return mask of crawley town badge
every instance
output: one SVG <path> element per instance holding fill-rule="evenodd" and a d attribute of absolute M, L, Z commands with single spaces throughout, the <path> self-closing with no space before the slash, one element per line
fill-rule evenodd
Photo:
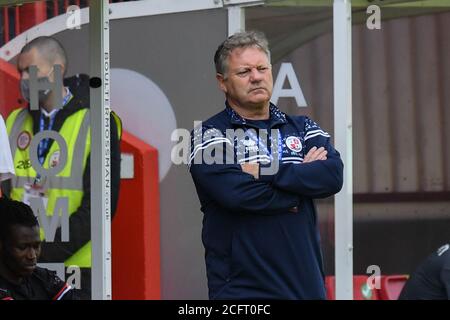
<path fill-rule="evenodd" d="M 22 131 L 19 135 L 17 139 L 17 147 L 21 150 L 25 150 L 29 145 L 31 141 L 31 137 L 30 133 L 26 131 Z"/>
<path fill-rule="evenodd" d="M 294 136 L 290 136 L 286 138 L 286 146 L 291 150 L 295 152 L 299 152 L 302 150 L 302 146 L 300 138 Z"/>

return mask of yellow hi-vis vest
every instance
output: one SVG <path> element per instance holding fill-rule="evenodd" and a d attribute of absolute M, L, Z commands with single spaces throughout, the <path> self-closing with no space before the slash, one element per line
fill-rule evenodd
<path fill-rule="evenodd" d="M 42 182 L 48 199 L 46 212 L 48 216 L 52 216 L 58 199 L 65 196 L 68 200 L 68 214 L 71 215 L 77 210 L 81 203 L 83 195 L 83 175 L 91 147 L 89 109 L 82 109 L 67 117 L 58 133 L 62 136 L 67 146 L 66 164 L 56 175 L 47 177 Z M 30 153 L 30 147 L 33 136 L 33 121 L 28 109 L 20 109 L 13 111 L 7 120 L 6 124 L 10 141 L 16 174 L 11 180 L 11 198 L 22 202 L 26 184 L 33 184 L 36 177 L 36 170 L 31 166 Z M 75 265 L 86 268 L 91 268 L 91 243 L 90 241 L 64 262 L 66 266 Z M 42 165 L 43 169 L 50 169 L 58 163 L 61 151 L 58 143 L 54 141 Z M 120 140 L 122 129 L 120 119 L 112 112 L 110 112 L 116 122 Z"/>

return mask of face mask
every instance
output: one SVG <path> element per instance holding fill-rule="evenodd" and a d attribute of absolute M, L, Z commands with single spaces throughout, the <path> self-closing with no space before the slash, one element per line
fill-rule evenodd
<path fill-rule="evenodd" d="M 21 79 L 20 82 L 20 88 L 22 96 L 27 102 L 30 102 L 30 80 L 28 79 Z M 44 77 L 39 77 L 37 80 L 39 87 L 50 87 L 50 81 L 48 77 L 53 71 L 53 67 L 52 69 L 48 75 Z M 38 94 L 39 98 L 39 104 L 43 104 L 47 99 L 51 91 L 51 89 L 47 89 L 43 91 L 39 90 Z"/>

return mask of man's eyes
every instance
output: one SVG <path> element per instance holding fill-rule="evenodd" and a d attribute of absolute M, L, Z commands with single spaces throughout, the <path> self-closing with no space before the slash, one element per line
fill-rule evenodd
<path fill-rule="evenodd" d="M 238 72 L 237 74 L 241 76 L 247 75 L 250 71 L 248 68 L 247 70 L 243 70 L 239 71 Z"/>
<path fill-rule="evenodd" d="M 36 250 L 40 249 L 41 244 L 39 243 L 35 243 L 37 244 L 29 245 L 18 245 L 16 248 L 22 251 L 29 249 L 27 248 L 32 248 Z"/>
<path fill-rule="evenodd" d="M 246 69 L 238 70 L 236 74 L 241 77 L 243 77 L 249 75 L 252 69 L 254 69 L 248 68 Z M 269 68 L 268 66 L 260 66 L 256 67 L 256 69 L 258 72 L 262 73 L 266 72 Z"/>

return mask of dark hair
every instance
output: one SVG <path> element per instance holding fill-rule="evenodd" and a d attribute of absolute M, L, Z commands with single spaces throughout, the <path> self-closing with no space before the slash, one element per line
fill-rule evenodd
<path fill-rule="evenodd" d="M 67 63 L 68 65 L 67 56 L 65 50 L 62 45 L 59 41 L 52 37 L 46 36 L 41 36 L 32 40 L 25 45 L 21 50 L 20 54 L 28 52 L 35 47 L 45 60 L 47 60 L 52 66 L 59 57 L 62 61 L 64 66 L 64 74 L 67 70 Z"/>
<path fill-rule="evenodd" d="M 38 221 L 31 208 L 27 205 L 21 202 L 12 200 L 5 198 L 0 198 L 0 241 L 4 241 L 9 236 L 9 232 L 10 228 L 14 225 L 18 225 L 22 226 L 31 227 L 39 226 Z"/>
<path fill-rule="evenodd" d="M 263 32 L 257 31 L 246 31 L 242 32 L 236 33 L 230 36 L 221 44 L 220 44 L 215 53 L 214 58 L 215 67 L 217 73 L 222 74 L 226 79 L 226 74 L 228 70 L 227 59 L 233 50 L 237 48 L 243 48 L 254 47 L 258 48 L 265 53 L 268 57 L 270 62 L 270 52 L 267 39 Z"/>

